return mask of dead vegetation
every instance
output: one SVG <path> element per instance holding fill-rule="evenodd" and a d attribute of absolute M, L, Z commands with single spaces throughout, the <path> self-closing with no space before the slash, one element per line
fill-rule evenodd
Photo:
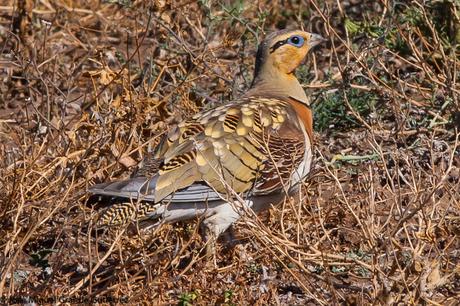
<path fill-rule="evenodd" d="M 460 6 L 453 1 L 333 1 L 325 0 L 292 2 L 190 1 L 83 1 L 19 0 L 0 5 L 0 204 L 0 300 L 28 297 L 45 301 L 75 302 L 93 298 L 124 302 L 146 301 L 156 304 L 313 304 L 418 304 L 455 305 L 460 297 L 460 162 L 459 133 L 460 123 L 459 80 Z M 301 27 L 329 38 L 329 43 L 312 56 L 297 73 L 313 101 L 316 130 L 316 168 L 303 188 L 300 202 L 289 201 L 259 216 L 247 216 L 234 227 L 240 242 L 237 246 L 220 245 L 217 269 L 208 266 L 202 252 L 203 245 L 195 223 L 181 223 L 141 232 L 129 228 L 118 232 L 98 232 L 90 225 L 94 211 L 86 203 L 86 188 L 94 183 L 125 177 L 152 148 L 170 125 L 202 109 L 212 107 L 241 94 L 250 84 L 256 44 L 264 32 L 283 27 Z"/>

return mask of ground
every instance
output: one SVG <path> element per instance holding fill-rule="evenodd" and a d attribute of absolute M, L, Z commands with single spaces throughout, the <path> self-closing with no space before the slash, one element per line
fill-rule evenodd
<path fill-rule="evenodd" d="M 409 2 L 353 0 L 273 1 L 120 1 L 5 0 L 0 7 L 0 199 L 0 302 L 5 303 L 34 301 L 40 304 L 55 301 L 74 303 L 83 302 L 168 304 L 191 305 L 213 304 L 230 305 L 251 304 L 316 305 L 417 304 L 456 305 L 460 295 L 460 151 L 459 147 L 460 111 L 460 5 L 454 1 L 413 1 Z M 216 266 L 208 264 L 197 222 L 166 225 L 146 231 L 131 227 L 106 231 L 95 230 L 93 222 L 98 210 L 87 202 L 87 188 L 96 183 L 128 177 L 145 155 L 152 151 L 162 134 L 175 123 L 203 109 L 219 105 L 239 96 L 250 86 L 256 46 L 267 32 L 285 28 L 300 28 L 323 35 L 329 41 L 312 53 L 296 73 L 311 98 L 315 121 L 315 165 L 298 196 L 257 216 L 246 217 L 232 227 L 233 242 L 223 239 L 218 244 Z"/>

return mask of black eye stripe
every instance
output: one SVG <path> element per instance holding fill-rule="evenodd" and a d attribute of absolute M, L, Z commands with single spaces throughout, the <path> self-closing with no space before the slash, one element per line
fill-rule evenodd
<path fill-rule="evenodd" d="M 282 46 L 288 43 L 289 38 L 281 41 L 276 42 L 270 49 L 270 53 L 272 53 L 277 49 Z"/>

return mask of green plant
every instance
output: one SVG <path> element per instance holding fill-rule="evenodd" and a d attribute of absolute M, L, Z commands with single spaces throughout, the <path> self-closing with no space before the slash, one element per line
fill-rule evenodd
<path fill-rule="evenodd" d="M 228 305 L 230 306 L 237 305 L 233 303 L 232 300 L 234 296 L 234 294 L 233 290 L 228 289 L 230 290 L 225 290 L 224 295 L 224 301 L 225 305 Z"/>
<path fill-rule="evenodd" d="M 196 291 L 187 292 L 180 295 L 178 305 L 181 306 L 188 306 L 193 304 L 192 302 L 196 300 L 199 296 L 199 291 L 195 290 Z"/>
<path fill-rule="evenodd" d="M 329 93 L 325 93 L 313 104 L 314 124 L 316 130 L 320 131 L 324 131 L 330 128 L 338 129 L 336 128 L 345 129 L 360 126 L 360 123 L 347 106 L 345 102 L 344 96 L 340 89 Z M 375 111 L 375 108 L 378 97 L 375 93 L 364 91 L 354 88 L 345 89 L 345 93 L 350 104 L 354 111 L 365 119 L 371 112 Z"/>

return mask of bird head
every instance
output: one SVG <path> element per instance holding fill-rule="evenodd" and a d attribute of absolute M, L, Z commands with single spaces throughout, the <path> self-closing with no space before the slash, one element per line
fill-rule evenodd
<path fill-rule="evenodd" d="M 306 56 L 311 49 L 325 40 L 320 35 L 298 30 L 283 30 L 269 34 L 259 46 L 256 57 L 255 79 L 262 74 L 277 74 L 292 75 L 295 70 Z"/>

